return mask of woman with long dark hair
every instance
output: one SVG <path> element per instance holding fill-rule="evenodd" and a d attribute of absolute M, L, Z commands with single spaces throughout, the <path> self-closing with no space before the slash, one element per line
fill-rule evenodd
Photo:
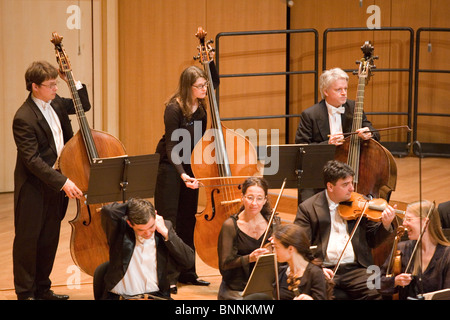
<path fill-rule="evenodd" d="M 195 145 L 205 132 L 207 118 L 205 96 L 206 98 L 208 84 L 207 77 L 201 69 L 195 66 L 190 66 L 181 73 L 177 90 L 167 101 L 164 114 L 165 131 L 157 146 L 156 153 L 160 153 L 160 159 L 155 192 L 155 206 L 158 213 L 166 219 L 171 221 L 177 233 L 184 242 L 195 250 L 193 238 L 198 202 L 198 182 L 193 175 L 190 163 L 190 156 Z M 176 266 L 171 266 L 169 272 L 171 287 L 171 293 L 177 293 L 177 282 L 196 285 L 209 285 L 209 281 L 199 280 L 194 266 L 190 271 L 180 273 L 176 271 Z M 196 131 L 202 133 L 196 135 Z"/>
<path fill-rule="evenodd" d="M 277 228 L 273 235 L 272 243 L 277 257 L 277 261 L 281 263 L 286 263 L 279 268 L 279 276 L 280 300 L 324 300 L 328 299 L 330 288 L 329 288 L 319 261 L 314 259 L 313 255 L 310 248 L 310 243 L 306 235 L 299 226 L 292 224 L 283 224 Z"/>

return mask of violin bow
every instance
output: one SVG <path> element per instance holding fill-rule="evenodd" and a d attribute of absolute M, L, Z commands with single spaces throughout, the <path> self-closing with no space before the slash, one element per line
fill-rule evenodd
<path fill-rule="evenodd" d="M 274 216 L 283 192 L 284 190 L 287 178 L 284 178 L 281 188 L 281 189 L 276 202 L 272 210 L 271 216 L 262 241 L 261 244 L 261 249 L 263 247 L 266 240 L 267 240 L 268 234 L 270 228 L 273 223 Z M 274 269 L 275 271 L 275 278 L 276 286 L 277 300 L 281 299 L 280 298 L 280 294 L 278 274 L 277 258 L 276 254 L 274 255 L 275 261 Z"/>
<path fill-rule="evenodd" d="M 371 133 L 383 131 L 398 129 L 406 129 L 408 133 L 409 132 L 411 132 L 413 130 L 409 128 L 410 127 L 406 125 L 403 125 L 399 126 L 387 127 L 374 130 L 364 131 L 366 133 Z M 341 134 L 344 136 L 344 137 L 356 134 L 358 134 L 358 132 L 354 131 L 355 132 L 349 132 Z M 329 138 L 332 135 L 328 135 Z"/>
<path fill-rule="evenodd" d="M 276 202 L 272 210 L 272 212 L 268 225 L 264 234 L 263 240 L 261 243 L 261 249 L 263 246 L 267 239 L 269 230 L 273 222 L 274 216 L 283 192 L 285 187 L 286 181 L 288 179 L 284 178 L 281 188 L 281 189 Z"/>
<path fill-rule="evenodd" d="M 331 280 L 333 279 L 339 267 L 345 252 L 348 245 L 351 241 L 365 213 L 369 206 L 369 201 L 366 201 L 362 210 L 362 212 L 355 225 L 339 257 L 338 261 L 335 266 L 333 270 L 333 274 L 331 278 Z M 335 213 L 338 214 L 338 212 Z"/>

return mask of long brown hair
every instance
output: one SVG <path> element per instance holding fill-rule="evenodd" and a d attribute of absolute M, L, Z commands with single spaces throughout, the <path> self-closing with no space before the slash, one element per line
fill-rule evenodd
<path fill-rule="evenodd" d="M 411 212 L 417 217 L 426 218 L 432 206 L 434 206 L 429 216 L 429 222 L 427 228 L 429 234 L 431 239 L 437 243 L 446 246 L 450 246 L 450 242 L 446 238 L 442 230 L 439 213 L 436 206 L 431 202 L 427 200 L 423 200 L 410 203 L 407 207 L 407 211 Z M 416 254 L 414 258 L 414 265 L 413 269 L 412 274 L 417 275 L 419 271 L 419 266 L 421 265 L 420 260 L 421 254 Z"/>
<path fill-rule="evenodd" d="M 196 66 L 188 67 L 181 73 L 177 90 L 168 100 L 165 105 L 174 102 L 174 100 L 178 101 L 184 117 L 190 121 L 192 114 L 192 85 L 200 78 L 208 79 L 203 70 Z M 204 99 L 199 99 L 199 107 L 204 109 L 206 104 Z"/>
<path fill-rule="evenodd" d="M 442 245 L 446 246 L 450 246 L 450 243 L 445 236 L 442 230 L 439 213 L 436 206 L 435 206 L 430 214 L 429 219 L 430 219 L 428 224 L 427 229 L 431 239 Z M 427 200 L 422 200 L 422 202 L 418 201 L 410 203 L 407 207 L 407 211 L 411 212 L 417 217 L 426 218 L 429 211 L 433 203 Z"/>

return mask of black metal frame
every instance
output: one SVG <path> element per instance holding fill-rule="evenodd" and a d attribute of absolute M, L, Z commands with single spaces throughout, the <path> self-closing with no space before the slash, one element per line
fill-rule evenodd
<path fill-rule="evenodd" d="M 414 91 L 414 118 L 413 141 L 417 141 L 417 137 L 418 125 L 417 121 L 419 116 L 446 117 L 450 117 L 450 114 L 436 113 L 418 112 L 419 81 L 419 73 L 450 73 L 450 70 L 430 69 L 420 69 L 420 36 L 423 31 L 432 32 L 450 32 L 450 28 L 418 28 L 416 36 L 416 53 Z M 413 145 L 413 152 L 418 156 L 427 156 L 450 157 L 450 144 L 438 143 L 421 143 L 423 150 L 420 154 L 418 149 Z"/>
<path fill-rule="evenodd" d="M 315 79 L 314 84 L 314 89 L 315 103 L 317 102 L 318 90 L 318 40 L 319 42 L 317 29 L 289 29 L 285 30 L 272 30 L 260 31 L 238 32 L 222 32 L 217 34 L 215 40 L 216 46 L 215 65 L 220 78 L 243 77 L 285 75 L 286 77 L 285 115 L 256 116 L 242 117 L 221 118 L 222 121 L 243 120 L 264 119 L 285 118 L 285 128 L 286 132 L 285 143 L 289 143 L 289 118 L 296 117 L 300 117 L 300 114 L 289 114 L 289 76 L 299 74 L 314 74 Z M 286 34 L 286 71 L 283 72 L 257 73 L 220 74 L 219 70 L 220 66 L 220 39 L 223 37 L 257 35 L 267 35 L 269 34 Z M 313 33 L 315 41 L 314 64 L 314 70 L 290 71 L 290 35 L 297 33 Z M 219 107 L 220 107 L 219 98 L 219 87 L 216 90 L 216 99 Z"/>
<path fill-rule="evenodd" d="M 324 31 L 323 40 L 323 70 L 326 70 L 327 48 L 328 33 L 335 32 L 351 32 L 372 31 L 376 32 L 383 31 L 402 31 L 409 32 L 410 36 L 410 41 L 409 68 L 406 69 L 402 68 L 394 68 L 378 69 L 380 68 L 373 69 L 373 72 L 409 72 L 408 95 L 408 108 L 407 112 L 365 112 L 369 115 L 406 115 L 409 129 L 412 125 L 412 103 L 413 81 L 413 76 L 414 66 L 413 62 L 414 54 L 414 29 L 407 27 L 382 27 L 378 29 L 358 28 L 329 28 Z M 411 133 L 408 131 L 406 141 L 402 142 L 381 142 L 393 155 L 400 156 L 408 156 L 411 143 Z M 359 71 L 356 69 L 344 70 L 344 71 L 349 72 Z"/>
<path fill-rule="evenodd" d="M 216 66 L 220 78 L 241 77 L 264 76 L 282 75 L 286 76 L 286 82 L 285 115 L 278 115 L 222 118 L 221 121 L 243 120 L 264 119 L 285 118 L 285 126 L 286 134 L 285 143 L 289 144 L 289 118 L 300 117 L 300 114 L 289 114 L 289 75 L 298 74 L 309 74 L 313 73 L 315 76 L 314 88 L 315 92 L 315 103 L 317 103 L 318 95 L 318 32 L 314 29 L 298 29 L 292 30 L 289 29 L 285 30 L 275 30 L 240 32 L 223 32 L 216 35 Z M 408 32 L 410 37 L 409 54 L 409 68 L 396 68 L 374 69 L 373 72 L 408 72 L 409 76 L 408 87 L 408 101 L 407 112 L 367 112 L 368 115 L 400 115 L 407 116 L 407 123 L 409 127 L 413 129 L 413 135 L 408 131 L 406 141 L 394 142 L 381 142 L 385 147 L 390 150 L 393 155 L 400 156 L 404 156 L 409 155 L 411 146 L 415 155 L 420 156 L 427 156 L 450 157 L 450 144 L 438 143 L 422 143 L 424 151 L 419 154 L 411 141 L 416 141 L 417 137 L 418 125 L 417 120 L 419 116 L 450 117 L 450 114 L 442 113 L 434 113 L 418 112 L 419 78 L 419 73 L 450 73 L 450 70 L 440 70 L 420 69 L 419 59 L 420 55 L 420 35 L 422 31 L 435 32 L 450 32 L 450 28 L 418 28 L 414 44 L 414 30 L 409 27 L 383 27 L 378 29 L 358 28 L 330 28 L 325 30 L 323 34 L 323 43 L 322 70 L 326 70 L 327 56 L 327 48 L 328 34 L 334 32 L 352 32 L 371 31 L 375 32 L 386 31 L 401 31 Z M 286 72 L 258 73 L 248 73 L 220 75 L 219 70 L 219 64 L 220 56 L 219 51 L 220 43 L 220 38 L 231 36 L 262 35 L 267 34 L 286 34 Z M 315 37 L 315 66 L 314 70 L 290 71 L 289 59 L 290 57 L 290 33 L 313 33 Z M 357 71 L 357 69 L 343 69 L 347 72 L 352 72 Z M 216 97 L 219 103 L 218 87 Z M 415 57 L 414 54 L 414 45 L 415 47 Z"/>

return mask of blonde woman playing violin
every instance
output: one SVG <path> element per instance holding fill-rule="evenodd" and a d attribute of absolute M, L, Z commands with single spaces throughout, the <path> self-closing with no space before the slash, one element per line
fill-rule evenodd
<path fill-rule="evenodd" d="M 450 243 L 445 237 L 442 231 L 439 214 L 437 210 L 430 201 L 423 200 L 421 204 L 418 200 L 408 205 L 403 223 L 410 240 L 398 243 L 398 249 L 401 253 L 401 270 L 400 274 L 390 276 L 386 276 L 386 271 L 389 260 L 384 264 L 382 269 L 381 288 L 380 293 L 387 295 L 391 295 L 398 292 L 400 299 L 415 298 L 421 293 L 425 293 L 450 288 Z M 424 231 L 421 238 L 421 246 L 416 246 L 417 242 L 421 234 L 421 226 Z M 421 273 L 422 282 L 418 280 Z"/>

